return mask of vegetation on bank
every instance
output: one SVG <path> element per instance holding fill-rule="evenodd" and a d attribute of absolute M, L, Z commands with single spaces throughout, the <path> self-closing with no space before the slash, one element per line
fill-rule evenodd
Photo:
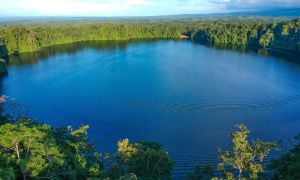
<path fill-rule="evenodd" d="M 186 31 L 185 26 L 179 23 L 174 24 L 154 23 L 138 23 L 118 24 L 106 23 L 84 24 L 75 24 L 57 25 L 51 25 L 51 24 L 40 26 L 39 25 L 29 26 L 16 25 L 1 27 L 0 32 L 0 37 L 4 39 L 9 54 L 16 53 L 20 53 L 34 51 L 39 51 L 43 47 L 58 44 L 70 43 L 74 42 L 83 41 L 115 40 L 123 40 L 147 38 L 179 38 L 180 33 Z"/>
<path fill-rule="evenodd" d="M 35 121 L 23 117 L 14 119 L 9 115 L 5 115 L 3 111 L 3 103 L 7 103 L 5 97 L 3 96 L 0 103 L 1 112 L 0 121 L 0 179 L 10 180 L 11 179 L 124 179 L 124 180 L 141 178 L 146 179 L 170 179 L 173 162 L 170 158 L 168 153 L 162 148 L 162 145 L 154 142 L 145 141 L 132 143 L 127 139 L 119 141 L 117 145 L 119 150 L 114 154 L 101 154 L 96 151 L 95 144 L 88 141 L 87 125 L 83 125 L 77 129 L 70 127 L 55 128 L 44 124 L 40 124 Z M 103 162 L 109 165 L 105 171 Z"/>
<path fill-rule="evenodd" d="M 300 135 L 299 135 L 294 138 L 298 141 L 296 145 L 286 154 L 280 157 L 279 159 L 273 160 L 271 164 L 270 165 L 271 167 L 274 171 L 274 179 L 279 180 L 281 179 L 286 180 L 296 180 L 300 179 Z"/>
<path fill-rule="evenodd" d="M 102 159 L 104 158 L 95 151 L 95 145 L 87 141 L 87 130 L 88 126 L 82 126 L 75 130 L 70 127 L 64 128 L 54 128 L 50 126 L 41 124 L 25 118 L 21 118 L 17 122 L 13 123 L 8 122 L 4 123 L 0 126 L 0 179 L 30 179 L 34 178 L 53 179 L 135 179 L 138 177 L 147 179 L 170 179 L 173 162 L 169 157 L 167 152 L 162 149 L 162 145 L 152 142 L 145 142 L 129 143 L 128 139 L 118 142 L 118 152 L 114 155 L 106 155 L 106 161 L 113 162 L 106 172 L 104 171 Z"/>
<path fill-rule="evenodd" d="M 15 54 L 34 51 L 39 51 L 43 47 L 59 44 L 69 43 L 81 41 L 112 40 L 123 40 L 147 38 L 164 38 L 179 39 L 181 34 L 187 35 L 193 40 L 199 42 L 213 44 L 244 45 L 285 49 L 296 51 L 300 51 L 300 18 L 293 20 L 275 21 L 253 20 L 229 20 L 225 21 L 217 20 L 206 21 L 204 20 L 192 21 L 140 22 L 112 23 L 101 22 L 87 23 L 80 23 L 72 22 L 64 24 L 32 24 L 28 25 L 20 24 L 0 25 L 0 55 L 3 59 L 8 54 Z"/>
<path fill-rule="evenodd" d="M 2 75 L 7 73 L 7 64 L 5 60 L 0 58 L 0 75 Z"/>
<path fill-rule="evenodd" d="M 88 141 L 87 125 L 82 126 L 77 129 L 71 127 L 61 128 L 55 128 L 48 125 L 38 123 L 26 118 L 19 118 L 16 120 L 2 113 L 0 120 L 0 179 L 108 179 L 130 180 L 143 179 L 171 179 L 172 168 L 174 163 L 161 144 L 154 142 L 144 141 L 132 143 L 127 139 L 122 140 L 117 143 L 117 152 L 114 154 L 101 154 L 96 151 L 95 144 Z M 265 174 L 265 168 L 264 159 L 270 152 L 278 147 L 276 142 L 266 142 L 258 139 L 251 142 L 248 141 L 249 130 L 243 125 L 239 125 L 237 131 L 231 134 L 232 142 L 232 150 L 228 151 L 219 150 L 219 156 L 220 162 L 218 166 L 218 172 L 213 170 L 209 165 L 205 166 L 197 166 L 194 171 L 187 174 L 186 179 L 191 180 L 214 179 L 226 179 L 230 180 L 237 179 L 267 179 L 272 177 L 274 179 L 299 179 L 300 146 L 300 142 L 288 153 L 273 161 L 270 166 L 273 170 L 273 174 Z"/>
<path fill-rule="evenodd" d="M 259 139 L 256 140 L 251 143 L 248 140 L 248 136 L 250 132 L 245 125 L 238 125 L 238 131 L 231 134 L 232 142 L 232 151 L 227 151 L 219 150 L 219 158 L 221 162 L 218 165 L 218 169 L 222 175 L 222 178 L 229 180 L 238 179 L 263 179 L 267 176 L 264 173 L 264 160 L 271 150 L 278 148 L 277 142 L 265 142 Z M 196 179 L 219 179 L 214 174 L 210 166 L 197 166 L 193 172 L 187 175 L 187 179 L 193 180 Z"/>
<path fill-rule="evenodd" d="M 0 118 L 0 179 L 33 179 L 37 178 L 50 179 L 171 179 L 171 173 L 174 162 L 160 143 L 144 141 L 131 143 L 127 138 L 117 143 L 117 152 L 113 154 L 101 154 L 95 150 L 95 144 L 88 142 L 87 124 L 76 129 L 71 127 L 55 128 L 48 125 L 40 124 L 27 118 L 13 119 L 2 114 Z M 110 23 L 80 24 L 73 23 L 66 25 L 54 25 L 48 24 L 43 26 L 37 25 L 28 26 L 24 25 L 0 26 L 0 73 L 6 73 L 6 61 L 8 55 L 41 50 L 42 47 L 58 44 L 92 40 L 123 40 L 145 38 L 179 38 L 181 33 L 187 35 L 193 40 L 203 43 L 214 44 L 245 45 L 270 48 L 286 49 L 300 52 L 300 19 L 274 22 L 258 21 L 210 21 L 139 23 L 132 22 L 126 24 L 118 23 L 114 24 Z M 270 167 L 273 173 L 265 174 L 266 167 L 264 160 L 270 151 L 277 148 L 277 143 L 258 140 L 252 142 L 248 141 L 249 130 L 241 124 L 237 131 L 231 134 L 232 142 L 232 151 L 219 151 L 219 160 L 218 171 L 214 171 L 210 166 L 197 166 L 194 171 L 188 174 L 186 178 L 191 180 L 204 179 L 265 179 L 269 178 L 278 179 L 300 179 L 300 137 L 298 143 L 290 152 L 271 162 Z"/>
<path fill-rule="evenodd" d="M 279 22 L 274 21 L 272 22 L 267 22 L 239 21 L 228 23 L 227 22 L 221 23 L 203 24 L 203 28 L 195 31 L 191 33 L 193 39 L 200 42 L 216 44 L 241 45 L 246 45 L 260 47 L 278 48 L 278 49 L 298 51 L 300 50 L 300 18 L 294 20 Z"/>

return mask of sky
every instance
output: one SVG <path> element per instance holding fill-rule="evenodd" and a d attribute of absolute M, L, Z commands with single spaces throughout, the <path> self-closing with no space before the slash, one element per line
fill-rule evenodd
<path fill-rule="evenodd" d="M 203 14 L 212 13 L 231 12 L 251 10 L 257 10 L 272 9 L 296 7 L 300 7 L 300 0 L 0 0 L 0 16 L 76 16 L 148 16 L 163 15 L 186 14 Z"/>

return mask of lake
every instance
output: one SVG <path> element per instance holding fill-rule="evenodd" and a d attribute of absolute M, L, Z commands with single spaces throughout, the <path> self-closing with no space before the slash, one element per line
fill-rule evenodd
<path fill-rule="evenodd" d="M 283 147 L 287 146 L 296 134 L 300 132 L 300 65 L 294 62 L 290 56 L 269 54 L 263 51 L 259 53 L 253 50 L 234 50 L 210 47 L 188 41 L 155 40 L 151 41 L 119 41 L 85 42 L 47 47 L 42 52 L 25 54 L 10 59 L 9 74 L 1 80 L 1 93 L 15 99 L 22 112 L 26 112 L 31 118 L 56 126 L 65 126 L 70 125 L 74 127 L 84 124 L 90 125 L 89 134 L 90 139 L 98 144 L 97 148 L 101 152 L 116 152 L 118 139 L 128 138 L 132 141 L 145 140 L 151 140 L 161 142 L 175 161 L 174 172 L 174 179 L 180 179 L 197 164 L 211 164 L 215 167 L 218 163 L 217 154 L 219 148 L 228 149 L 230 144 L 229 133 L 235 130 L 235 125 L 243 123 L 252 131 L 251 138 L 260 138 L 264 140 L 282 140 Z M 276 157 L 274 152 L 269 158 Z"/>

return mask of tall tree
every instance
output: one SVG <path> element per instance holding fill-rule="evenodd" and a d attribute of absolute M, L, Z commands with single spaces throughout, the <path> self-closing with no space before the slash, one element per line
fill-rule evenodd
<path fill-rule="evenodd" d="M 221 171 L 227 176 L 227 179 L 231 179 L 234 178 L 235 174 L 232 168 L 236 170 L 238 175 L 238 179 L 257 179 L 260 173 L 264 172 L 264 167 L 263 160 L 269 153 L 272 149 L 277 148 L 277 142 L 266 142 L 258 139 L 254 141 L 251 145 L 248 140 L 248 135 L 250 132 L 245 125 L 238 125 L 239 131 L 235 132 L 231 134 L 232 140 L 232 145 L 233 151 L 227 151 L 219 150 L 219 158 L 221 162 L 218 166 Z"/>

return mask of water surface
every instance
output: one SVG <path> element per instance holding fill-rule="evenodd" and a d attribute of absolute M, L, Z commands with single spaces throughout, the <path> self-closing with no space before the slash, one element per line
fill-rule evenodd
<path fill-rule="evenodd" d="M 28 108 L 28 116 L 56 126 L 69 125 L 76 127 L 82 124 L 90 124 L 89 135 L 92 141 L 96 141 L 100 152 L 116 152 L 116 142 L 124 138 L 128 138 L 133 141 L 140 140 L 154 140 L 163 144 L 175 161 L 174 178 L 181 178 L 197 164 L 217 164 L 217 148 L 228 148 L 230 143 L 229 132 L 233 131 L 235 124 L 243 123 L 251 129 L 253 138 L 259 137 L 265 140 L 282 140 L 286 142 L 300 132 L 300 66 L 290 61 L 290 57 L 280 56 L 272 56 L 251 51 L 237 51 L 225 49 L 212 48 L 187 41 L 127 41 L 79 43 L 49 47 L 39 53 L 25 54 L 10 60 L 9 73 L 1 82 L 1 89 L 3 94 L 16 98 L 17 102 Z"/>

